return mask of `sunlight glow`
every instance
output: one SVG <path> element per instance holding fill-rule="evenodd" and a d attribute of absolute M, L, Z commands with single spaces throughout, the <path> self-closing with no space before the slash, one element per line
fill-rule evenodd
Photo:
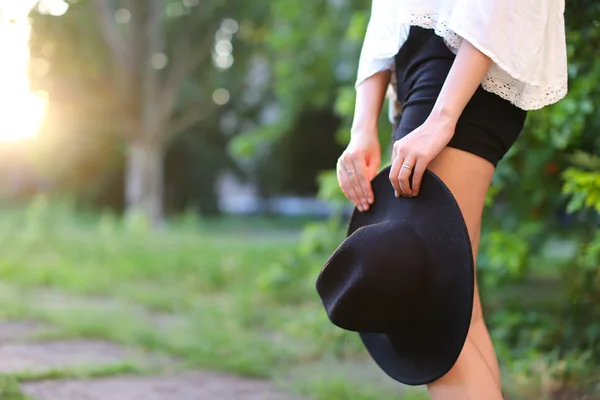
<path fill-rule="evenodd" d="M 33 0 L 0 0 L 0 53 L 2 61 L 0 68 L 0 141 L 11 142 L 24 140 L 36 137 L 45 114 L 48 93 L 31 93 L 28 74 L 29 60 L 29 46 L 30 28 L 28 16 L 29 12 L 39 1 Z M 39 2 L 40 11 L 55 15 L 65 14 L 67 5 L 63 0 L 45 1 Z"/>

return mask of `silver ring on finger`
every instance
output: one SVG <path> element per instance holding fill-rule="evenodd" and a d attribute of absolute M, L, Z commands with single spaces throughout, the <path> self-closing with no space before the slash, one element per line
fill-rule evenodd
<path fill-rule="evenodd" d="M 354 174 L 355 171 L 353 170 L 348 170 L 347 173 L 349 176 L 353 174 Z"/>
<path fill-rule="evenodd" d="M 414 168 L 407 164 L 402 164 L 402 166 L 401 167 L 409 170 L 410 171 L 414 170 L 412 169 Z"/>

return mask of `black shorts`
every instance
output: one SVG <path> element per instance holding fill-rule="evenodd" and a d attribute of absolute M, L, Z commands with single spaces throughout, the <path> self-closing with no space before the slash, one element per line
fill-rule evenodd
<path fill-rule="evenodd" d="M 455 58 L 454 54 L 446 45 L 441 37 L 435 34 L 433 30 L 413 26 L 406 41 L 396 56 L 396 71 L 398 100 L 402 102 L 402 115 L 396 124 L 394 131 L 394 140 L 400 139 L 421 125 L 428 117 L 434 105 Z M 526 112 L 495 94 L 486 91 L 480 86 L 466 106 L 458 121 L 455 133 L 448 146 L 466 151 L 484 158 L 496 166 L 520 135 L 526 118 Z"/>

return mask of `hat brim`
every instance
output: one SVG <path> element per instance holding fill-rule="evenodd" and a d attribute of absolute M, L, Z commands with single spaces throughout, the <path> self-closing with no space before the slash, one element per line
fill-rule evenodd
<path fill-rule="evenodd" d="M 401 334 L 387 334 L 358 332 L 370 355 L 382 370 L 393 379 L 408 385 L 421 385 L 433 382 L 447 373 L 455 364 L 463 348 L 470 325 L 472 313 L 474 290 L 474 264 L 472 248 L 464 218 L 453 195 L 439 177 L 427 169 L 423 177 L 419 194 L 416 198 L 395 197 L 389 178 L 389 166 L 380 172 L 371 182 L 376 201 L 367 212 L 360 212 L 355 209 L 349 223 L 348 236 L 361 227 L 397 218 L 408 220 L 423 240 L 430 242 L 428 248 L 436 249 L 429 254 L 432 285 L 423 308 L 422 319 L 413 326 L 400 327 Z M 411 219 L 410 214 L 420 216 Z"/>

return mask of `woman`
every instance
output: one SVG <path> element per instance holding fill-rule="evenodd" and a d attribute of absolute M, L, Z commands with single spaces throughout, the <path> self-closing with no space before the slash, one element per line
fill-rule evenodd
<path fill-rule="evenodd" d="M 395 127 L 390 180 L 397 196 L 418 197 L 420 182 L 426 167 L 437 174 L 452 191 L 465 218 L 476 259 L 484 201 L 497 165 L 519 136 L 528 110 L 538 109 L 560 100 L 567 93 L 567 63 L 564 24 L 564 0 L 373 0 L 371 15 L 360 58 L 356 86 L 357 97 L 350 142 L 336 165 L 340 188 L 361 212 L 367 210 L 374 200 L 370 185 L 380 166 L 380 144 L 378 140 L 378 119 L 390 80 L 395 77 L 394 89 L 402 113 Z M 478 290 L 475 286 L 474 306 L 469 334 L 459 359 L 449 373 L 427 386 L 432 399 L 502 399 L 498 362 L 482 313 Z"/>

